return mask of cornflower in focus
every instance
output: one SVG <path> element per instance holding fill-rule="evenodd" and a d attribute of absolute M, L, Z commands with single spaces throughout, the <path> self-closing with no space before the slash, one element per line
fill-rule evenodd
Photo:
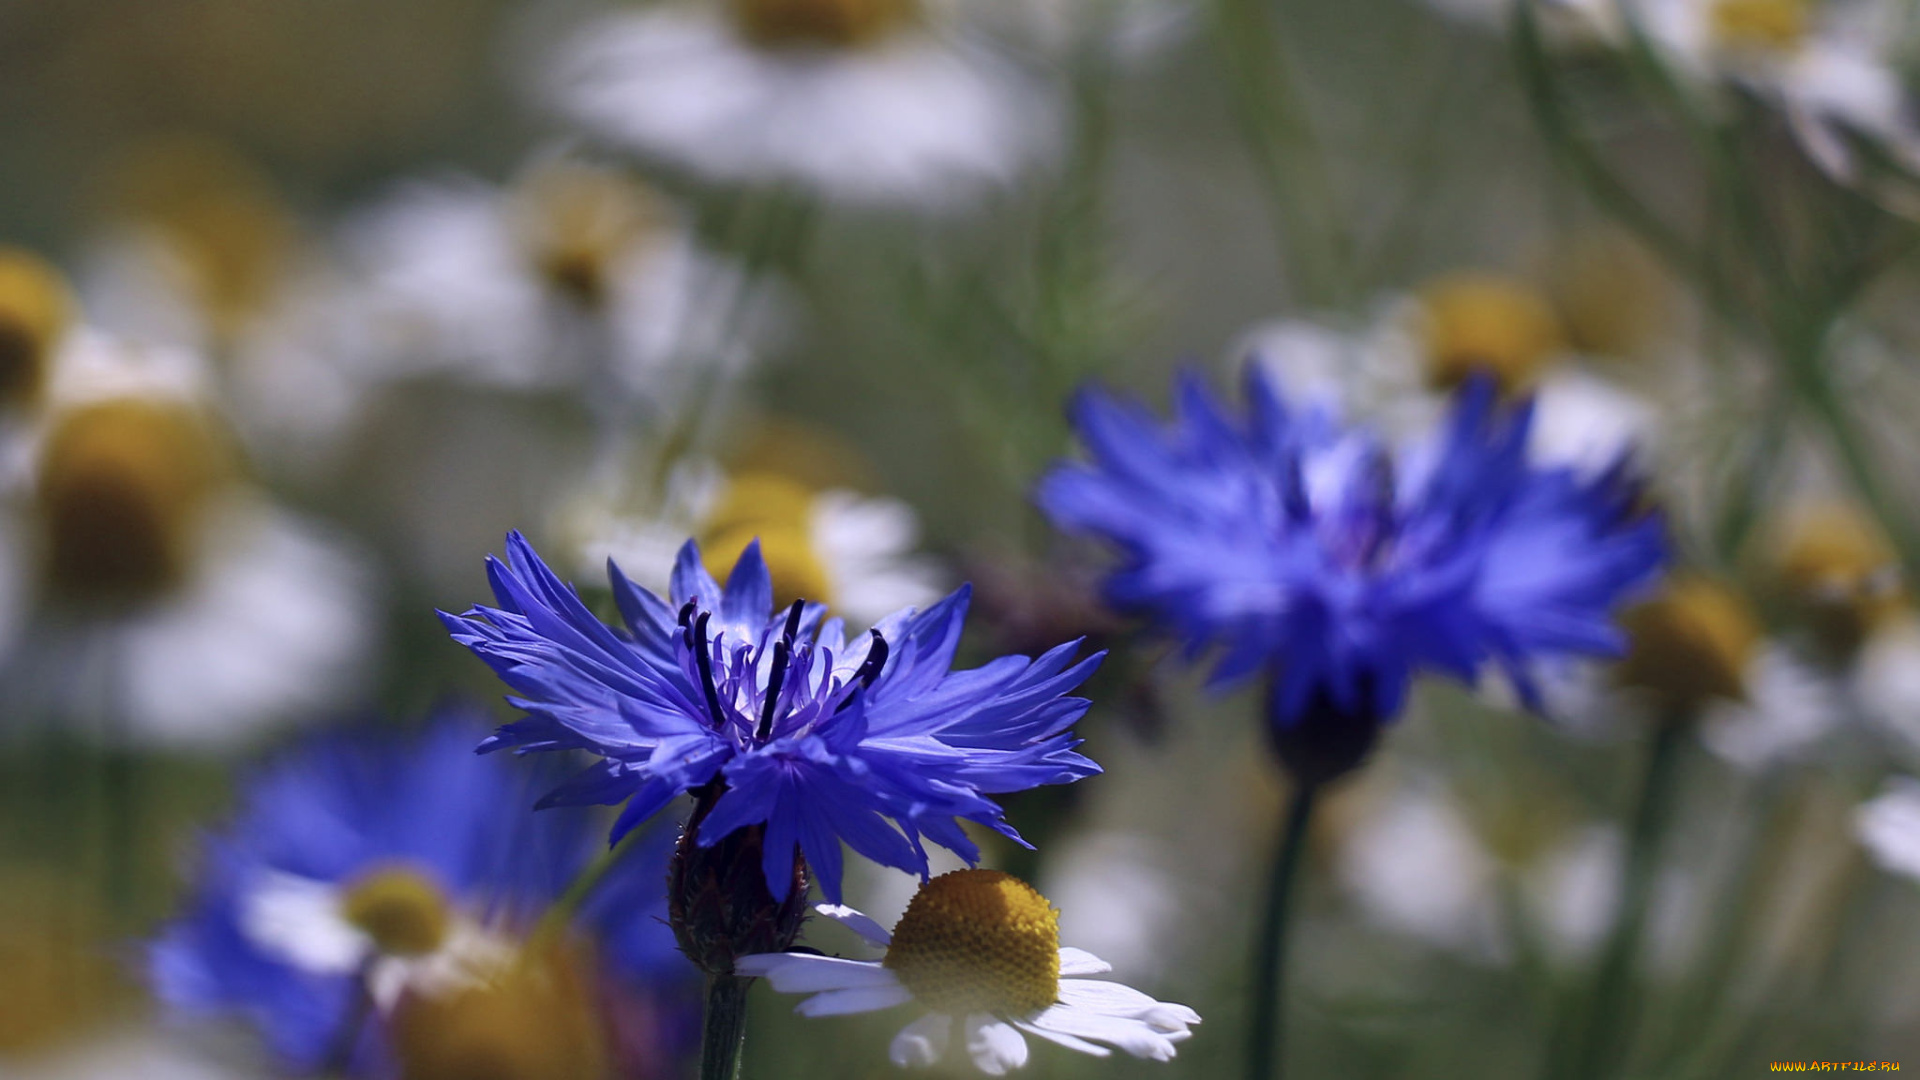
<path fill-rule="evenodd" d="M 509 562 L 488 561 L 499 607 L 443 617 L 456 640 L 474 651 L 517 693 L 528 718 L 503 727 L 482 749 L 588 750 L 602 759 L 545 799 L 543 805 L 627 802 L 612 834 L 615 842 L 683 792 L 700 796 L 689 832 L 706 849 L 741 829 L 752 830 L 768 890 L 780 902 L 804 879 L 796 865 L 797 848 L 830 900 L 840 900 L 841 842 L 880 864 L 926 875 L 925 838 L 974 862 L 980 851 L 957 824 L 969 819 L 1019 839 L 989 795 L 1081 779 L 1099 768 L 1075 750 L 1070 728 L 1089 703 L 1064 694 L 1085 680 L 1101 657 L 1073 661 L 1077 643 L 1062 644 L 1036 660 L 1006 656 L 970 673 L 950 672 L 970 594 L 964 587 L 925 611 L 898 611 L 850 642 L 841 619 L 826 619 L 824 605 L 799 600 L 774 611 L 774 586 L 757 543 L 747 545 L 722 591 L 691 541 L 679 552 L 668 600 L 633 585 L 614 564 L 608 570 L 623 629 L 601 623 L 517 533 L 509 537 Z"/>
<path fill-rule="evenodd" d="M 1539 663 L 1565 655 L 1616 653 L 1625 643 L 1609 616 L 1620 599 L 1652 580 L 1664 557 L 1659 523 L 1637 511 L 1635 486 L 1618 468 L 1587 479 L 1565 468 L 1534 468 L 1525 457 L 1532 420 L 1530 403 L 1501 406 L 1489 381 L 1478 378 L 1461 389 L 1439 437 L 1394 455 L 1364 432 L 1345 428 L 1323 407 L 1295 412 L 1257 368 L 1248 374 L 1248 416 L 1230 419 L 1197 379 L 1181 381 L 1176 423 L 1161 429 L 1140 409 L 1093 390 L 1079 397 L 1073 415 L 1094 460 L 1061 466 L 1044 480 L 1037 498 L 1062 529 L 1112 541 L 1128 559 L 1106 582 L 1114 606 L 1150 614 L 1194 654 L 1220 645 L 1216 683 L 1267 673 L 1270 728 L 1282 760 L 1309 786 L 1355 768 L 1400 709 L 1413 674 L 1429 668 L 1472 682 L 1489 666 L 1505 674 L 1528 704 L 1539 704 Z"/>
<path fill-rule="evenodd" d="M 1098 956 L 1059 943 L 1059 912 L 1028 884 L 998 871 L 975 869 L 946 873 L 922 885 L 891 934 L 868 916 L 848 907 L 822 904 L 815 910 L 853 930 L 870 945 L 886 951 L 879 961 L 862 961 L 810 953 L 771 953 L 740 958 L 737 967 L 744 974 L 767 978 L 777 992 L 812 994 L 795 1010 L 810 1017 L 869 1012 L 914 1002 L 928 1011 L 893 1038 L 889 1057 L 899 1066 L 932 1066 L 944 1057 L 958 1022 L 968 1057 L 982 1073 L 998 1076 L 1026 1065 L 1030 1051 L 1023 1032 L 1096 1057 L 1110 1056 L 1105 1042 L 1139 1058 L 1168 1061 L 1201 1017 L 1187 1006 L 1162 1002 L 1123 984 L 1088 978 L 1111 970 Z"/>
<path fill-rule="evenodd" d="M 1008 63 L 947 33 L 936 8 L 911 0 L 693 0 L 601 19 L 583 28 L 555 62 L 549 93 L 561 113 L 604 139 L 711 182 L 752 187 L 791 187 L 831 202 L 939 208 L 1006 186 L 1051 148 L 1056 124 L 1046 89 Z"/>
<path fill-rule="evenodd" d="M 605 1010 L 625 986 L 652 987 L 670 1004 L 679 968 L 651 886 L 663 870 L 665 844 L 621 864 L 574 927 L 557 934 L 534 923 L 591 855 L 594 832 L 586 816 L 527 817 L 521 810 L 531 776 L 504 761 L 475 758 L 470 747 L 481 726 L 470 716 L 448 711 L 412 740 L 325 735 L 296 749 L 249 780 L 233 827 L 208 842 L 190 908 L 149 946 L 147 972 L 159 1000 L 185 1016 L 239 1016 L 260 1033 L 286 1068 L 301 1072 L 344 1070 L 355 1076 L 463 1077 L 484 1074 L 526 1078 L 599 1075 L 621 1025 L 650 1024 L 654 1018 Z M 674 1033 L 648 1028 L 659 1040 L 644 1075 L 670 1074 Z"/>

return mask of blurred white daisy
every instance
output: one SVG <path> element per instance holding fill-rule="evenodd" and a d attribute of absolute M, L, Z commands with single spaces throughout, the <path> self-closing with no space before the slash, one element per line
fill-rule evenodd
<path fill-rule="evenodd" d="M 1881 0 L 1639 0 L 1632 8 L 1651 38 L 1684 76 L 1705 85 L 1729 79 L 1776 103 L 1812 160 L 1835 178 L 1849 183 L 1861 177 L 1852 139 L 1862 137 L 1879 145 L 1897 165 L 1911 173 L 1920 171 L 1920 131 L 1898 68 L 1896 51 L 1910 39 L 1914 28 L 1909 5 Z"/>
<path fill-rule="evenodd" d="M 1519 3 L 1531 3 L 1548 45 L 1561 48 L 1576 48 L 1614 43 L 1622 39 L 1623 25 L 1618 0 L 1425 0 L 1430 7 L 1448 17 L 1493 32 L 1503 32 Z"/>
<path fill-rule="evenodd" d="M 738 974 L 767 978 L 777 992 L 811 994 L 795 1011 L 811 1017 L 870 1012 L 915 1002 L 927 1011 L 893 1038 L 889 1055 L 897 1066 L 931 1066 L 944 1057 L 958 1023 L 968 1056 L 982 1073 L 998 1076 L 1025 1065 L 1030 1051 L 1024 1035 L 1032 1035 L 1099 1058 L 1112 1053 L 1102 1042 L 1141 1058 L 1167 1062 L 1201 1017 L 1186 1006 L 1162 1002 L 1122 984 L 1088 978 L 1111 968 L 1089 952 L 1059 945 L 1058 912 L 1028 884 L 998 871 L 971 869 L 941 875 L 925 883 L 891 933 L 852 908 L 821 904 L 815 910 L 845 925 L 885 954 L 881 960 L 865 961 L 805 953 L 757 954 L 735 961 Z"/>
<path fill-rule="evenodd" d="M 1886 870 L 1920 880 L 1920 781 L 1909 777 L 1893 777 L 1887 781 L 1880 794 L 1857 809 L 1854 822 L 1856 836 L 1877 864 Z"/>
<path fill-rule="evenodd" d="M 911 506 L 898 499 L 833 488 L 822 490 L 775 472 L 745 471 L 729 475 L 709 462 L 688 462 L 671 469 L 659 504 L 651 511 L 625 510 L 608 490 L 592 491 L 564 505 L 556 516 L 556 528 L 579 554 L 580 573 L 598 573 L 610 557 L 639 585 L 664 589 L 675 551 L 690 537 L 698 538 L 710 568 L 728 568 L 750 542 L 758 539 L 784 603 L 800 598 L 827 603 L 856 624 L 867 624 L 902 608 L 927 605 L 944 593 L 944 576 L 936 562 L 917 552 L 920 526 Z"/>
<path fill-rule="evenodd" d="M 1447 412 L 1447 393 L 1472 375 L 1492 376 L 1506 391 L 1532 393 L 1536 404 L 1529 451 L 1537 463 L 1599 472 L 1648 444 L 1656 429 L 1656 412 L 1648 402 L 1585 364 L 1569 340 L 1564 319 L 1547 295 L 1516 279 L 1483 273 L 1460 273 L 1437 278 L 1412 295 L 1383 297 L 1365 325 L 1344 329 L 1294 318 L 1257 327 L 1236 349 L 1297 394 L 1338 402 L 1345 409 L 1402 436 L 1429 432 Z"/>
<path fill-rule="evenodd" d="M 550 74 L 550 95 L 561 112 L 594 134 L 672 167 L 724 184 L 794 188 L 834 202 L 942 208 L 1010 184 L 1053 147 L 1058 122 L 1048 89 L 992 53 L 944 34 L 914 0 L 692 0 L 599 18 L 564 46 Z"/>
<path fill-rule="evenodd" d="M 619 410 L 632 403 L 665 415 L 683 406 L 697 386 L 728 383 L 743 372 L 773 332 L 773 298 L 733 264 L 701 250 L 666 202 L 624 173 L 564 157 L 538 161 L 506 189 L 467 177 L 413 182 L 349 220 L 343 229 L 344 256 L 357 285 L 356 316 L 360 324 L 350 361 L 365 382 L 436 373 L 506 387 L 576 386 L 585 390 L 590 408 Z"/>
<path fill-rule="evenodd" d="M 931 5 L 999 37 L 1013 49 L 1031 52 L 1053 63 L 1068 63 L 1078 54 L 1091 53 L 1103 59 L 1135 64 L 1161 54 L 1200 29 L 1206 14 L 1204 7 L 1189 0 L 930 0 Z"/>
<path fill-rule="evenodd" d="M 341 703 L 361 682 L 375 619 L 366 564 L 331 533 L 281 509 L 244 480 L 237 451 L 218 420 L 205 367 L 191 354 L 172 349 L 138 348 L 82 328 L 58 358 L 48 405 L 27 451 L 23 481 L 13 488 L 0 562 L 17 602 L 6 664 L 8 696 L 17 712 L 89 719 L 136 740 L 208 746 L 238 739 L 276 721 L 314 714 Z"/>

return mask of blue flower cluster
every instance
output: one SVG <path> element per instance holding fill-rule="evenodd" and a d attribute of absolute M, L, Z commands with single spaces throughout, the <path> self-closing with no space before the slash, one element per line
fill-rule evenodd
<path fill-rule="evenodd" d="M 582 868 L 597 846 L 597 830 L 584 815 L 529 816 L 524 810 L 531 776 L 508 761 L 476 758 L 471 747 L 486 727 L 470 712 L 444 712 L 417 741 L 360 738 L 344 733 L 315 738 L 249 779 L 232 829 L 207 838 L 195 896 L 186 914 L 165 928 L 147 951 L 147 974 L 159 1000 L 184 1014 L 239 1016 L 260 1031 L 286 1067 L 299 1073 L 346 1067 L 353 1075 L 382 1075 L 390 1063 L 362 981 L 371 958 L 357 955 L 336 914 L 352 884 L 382 870 L 402 868 L 423 874 L 444 892 L 451 907 L 476 924 L 510 933 L 525 931 Z M 585 911 L 584 921 L 600 942 L 600 962 L 631 986 L 671 992 L 688 974 L 674 947 L 659 889 L 671 838 L 622 861 Z"/>
<path fill-rule="evenodd" d="M 1490 664 L 1503 671 L 1529 706 L 1539 706 L 1538 663 L 1567 655 L 1616 653 L 1625 643 L 1610 614 L 1622 599 L 1653 580 L 1664 560 L 1663 526 L 1639 508 L 1639 494 L 1624 460 L 1595 478 L 1528 462 L 1532 402 L 1503 404 L 1484 378 L 1464 385 L 1437 437 L 1396 453 L 1364 430 L 1348 427 L 1325 405 L 1295 409 L 1257 367 L 1248 369 L 1245 416 L 1230 416 L 1198 377 L 1179 381 L 1175 420 L 1163 427 L 1142 407 L 1091 389 L 1078 396 L 1072 415 L 1092 460 L 1061 465 L 1043 480 L 1037 501 L 1061 528 L 1116 544 L 1127 561 L 1107 579 L 1108 600 L 1121 609 L 1147 614 L 1185 642 L 1192 656 L 1219 646 L 1218 683 L 1266 671 L 1272 678 L 1271 721 L 1283 731 L 1320 709 L 1369 722 L 1388 721 L 1399 711 L 1414 673 L 1426 668 L 1472 681 Z"/>
<path fill-rule="evenodd" d="M 1089 702 L 1066 694 L 1090 676 L 1101 656 L 1075 660 L 1077 641 L 1064 644 L 1035 659 L 1005 656 L 974 670 L 951 671 L 970 597 L 965 587 L 924 611 L 899 611 L 852 640 L 821 604 L 799 602 L 774 612 L 771 577 L 756 543 L 742 552 L 723 590 L 705 569 L 691 540 L 680 552 L 665 600 L 635 585 L 610 563 L 610 584 L 624 626 L 606 626 L 516 533 L 508 538 L 508 562 L 488 561 L 498 606 L 444 617 L 455 639 L 475 652 L 519 695 L 512 702 L 529 716 L 504 728 L 481 749 L 585 750 L 601 760 L 543 800 L 542 806 L 626 802 L 614 841 L 682 793 L 725 786 L 696 837 L 706 847 L 743 827 L 764 825 L 763 872 L 775 899 L 787 897 L 796 844 L 831 902 L 841 900 L 842 842 L 873 862 L 927 875 L 926 839 L 974 862 L 980 853 L 958 822 L 972 820 L 1020 840 L 990 796 L 1079 779 L 1098 772 L 1070 730 Z"/>

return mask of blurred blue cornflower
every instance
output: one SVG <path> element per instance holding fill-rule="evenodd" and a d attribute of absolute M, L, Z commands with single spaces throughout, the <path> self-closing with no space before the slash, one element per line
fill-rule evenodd
<path fill-rule="evenodd" d="M 355 1076 L 389 1076 L 399 1069 L 388 1023 L 412 999 L 444 998 L 492 982 L 513 964 L 538 917 L 592 858 L 599 832 L 587 815 L 557 815 L 531 820 L 522 807 L 536 778 L 511 761 L 477 758 L 471 748 L 486 726 L 476 714 L 447 709 L 416 739 L 331 734 L 313 738 L 246 782 L 238 815 L 227 832 L 207 838 L 190 908 L 147 947 L 146 973 L 160 1002 L 184 1016 L 239 1016 L 258 1030 L 285 1067 L 294 1072 L 344 1071 Z M 635 1024 L 654 1035 L 657 1058 L 691 1046 L 690 1032 L 662 1030 L 687 1019 L 691 970 L 676 954 L 660 890 L 672 837 L 662 830 L 657 844 L 622 861 L 582 909 L 578 924 L 592 936 L 604 1000 L 638 1008 L 608 1008 L 606 1037 L 616 1041 Z"/>
<path fill-rule="evenodd" d="M 771 578 L 756 541 L 741 554 L 722 591 L 690 540 L 679 553 L 666 601 L 635 585 L 610 561 L 610 584 L 626 628 L 603 625 L 516 532 L 508 538 L 509 562 L 488 561 L 499 608 L 477 607 L 461 617 L 443 616 L 456 640 L 473 650 L 515 691 L 528 718 L 504 727 L 481 749 L 588 750 L 603 759 L 541 801 L 543 806 L 627 802 L 612 834 L 615 841 L 682 793 L 700 790 L 714 802 L 696 828 L 703 849 L 744 827 L 765 825 L 761 869 L 776 901 L 789 895 L 796 844 L 830 901 L 840 902 L 841 842 L 872 861 L 927 876 L 926 839 L 974 863 L 980 854 L 957 820 L 974 820 L 1024 844 L 988 795 L 1077 780 L 1099 771 L 1069 729 L 1090 703 L 1065 694 L 1089 677 L 1101 655 L 1073 661 L 1078 642 L 1062 644 L 1036 659 L 1009 655 L 967 672 L 951 672 L 970 596 L 965 586 L 923 611 L 898 611 L 853 640 L 821 604 L 799 601 L 774 613 Z"/>
<path fill-rule="evenodd" d="M 1217 685 L 1263 671 L 1271 675 L 1270 720 L 1284 757 L 1302 729 L 1320 728 L 1314 740 L 1351 760 L 1305 764 L 1335 774 L 1358 763 L 1380 725 L 1398 714 L 1414 672 L 1431 668 L 1471 682 L 1490 663 L 1504 673 L 1527 705 L 1541 705 L 1537 665 L 1570 655 L 1617 653 L 1625 641 L 1609 614 L 1622 598 L 1652 580 L 1665 560 L 1662 525 L 1639 509 L 1639 494 L 1625 458 L 1594 476 L 1528 464 L 1532 403 L 1502 404 L 1484 377 L 1461 387 L 1437 436 L 1395 453 L 1364 430 L 1348 427 L 1325 405 L 1294 409 L 1259 369 L 1250 368 L 1245 419 L 1228 416 L 1198 376 L 1179 380 L 1175 421 L 1163 427 L 1143 408 L 1091 389 L 1078 396 L 1072 416 L 1093 460 L 1061 465 L 1042 481 L 1037 501 L 1061 529 L 1112 541 L 1128 560 L 1105 583 L 1114 607 L 1146 614 L 1184 642 L 1190 657 L 1218 645 Z"/>

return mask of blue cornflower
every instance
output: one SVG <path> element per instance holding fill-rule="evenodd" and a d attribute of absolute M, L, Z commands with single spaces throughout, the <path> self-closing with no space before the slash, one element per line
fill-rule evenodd
<path fill-rule="evenodd" d="M 514 960 L 526 930 L 592 857 L 599 830 L 582 814 L 530 821 L 522 809 L 532 778 L 508 761 L 476 758 L 470 748 L 486 727 L 472 714 L 449 710 L 415 740 L 334 734 L 311 739 L 250 778 L 232 828 L 207 840 L 191 906 L 147 948 L 146 971 L 158 999 L 183 1015 L 236 1015 L 258 1029 L 287 1068 L 299 1072 L 346 1069 L 355 1075 L 385 1076 L 396 1070 L 385 1024 L 410 995 L 438 996 L 484 981 Z M 659 889 L 672 839 L 663 834 L 645 855 L 636 852 L 617 866 L 581 919 L 600 943 L 598 958 L 619 984 L 686 997 L 691 970 L 674 952 Z"/>
<path fill-rule="evenodd" d="M 1257 367 L 1248 371 L 1246 416 L 1229 417 L 1197 376 L 1179 380 L 1175 421 L 1163 427 L 1143 408 L 1091 389 L 1078 396 L 1072 416 L 1093 460 L 1061 465 L 1042 481 L 1038 503 L 1066 531 L 1111 540 L 1127 558 L 1106 582 L 1107 597 L 1119 609 L 1146 614 L 1186 643 L 1190 656 L 1218 646 L 1217 683 L 1264 671 L 1273 679 L 1269 709 L 1277 737 L 1330 714 L 1373 728 L 1398 713 L 1413 674 L 1427 668 L 1472 681 L 1489 663 L 1504 671 L 1527 705 L 1539 706 L 1538 665 L 1571 654 L 1617 654 L 1625 641 L 1609 615 L 1622 598 L 1654 578 L 1665 558 L 1661 524 L 1638 510 L 1638 494 L 1624 459 L 1597 477 L 1530 465 L 1527 456 L 1532 402 L 1502 405 L 1484 378 L 1462 387 L 1438 436 L 1396 454 L 1364 430 L 1345 427 L 1328 407 L 1293 409 Z"/>
<path fill-rule="evenodd" d="M 587 750 L 602 759 L 542 800 L 541 806 L 627 802 L 614 828 L 614 841 L 685 791 L 719 795 L 696 828 L 702 849 L 745 827 L 765 826 L 761 867 L 774 900 L 789 894 L 796 845 L 830 900 L 840 901 L 841 841 L 872 861 L 927 876 L 926 839 L 974 863 L 980 853 L 958 822 L 973 820 L 1020 841 L 991 795 L 1080 779 L 1100 770 L 1079 752 L 1070 728 L 1090 703 L 1066 694 L 1090 676 L 1101 656 L 1075 661 L 1076 641 L 1034 658 L 1004 656 L 978 669 L 951 672 L 970 595 L 965 586 L 924 611 L 901 610 L 849 642 L 841 619 L 826 619 L 824 605 L 799 601 L 775 613 L 771 578 L 756 542 L 741 553 L 723 591 L 705 569 L 693 541 L 681 548 L 666 601 L 635 585 L 610 561 L 610 583 L 625 628 L 603 625 L 516 532 L 508 537 L 509 562 L 488 561 L 498 605 L 444 618 L 457 641 L 473 650 L 514 690 L 527 718 L 502 728 L 481 750 Z"/>

